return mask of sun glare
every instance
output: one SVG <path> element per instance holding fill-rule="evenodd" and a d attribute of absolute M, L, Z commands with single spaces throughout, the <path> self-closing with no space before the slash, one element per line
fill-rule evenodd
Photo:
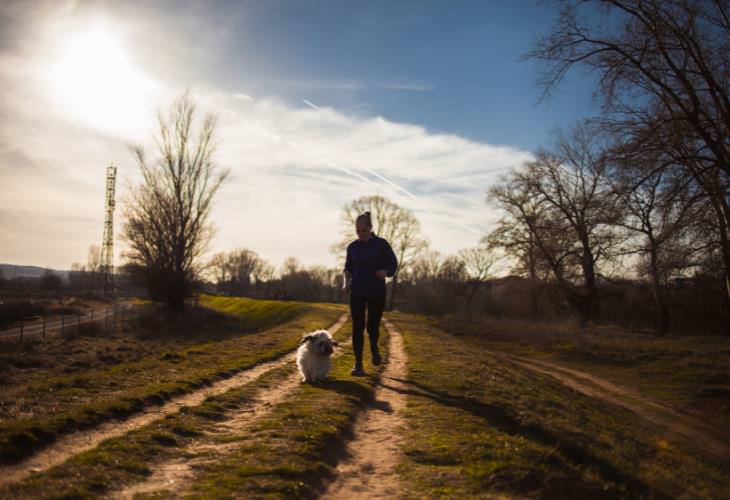
<path fill-rule="evenodd" d="M 130 64 L 128 57 L 118 38 L 108 27 L 98 25 L 88 30 L 65 38 L 56 57 L 48 66 L 52 98 L 58 103 L 65 114 L 86 124 L 113 133 L 128 134 L 140 129 L 149 121 L 150 110 L 149 99 L 154 83 Z"/>

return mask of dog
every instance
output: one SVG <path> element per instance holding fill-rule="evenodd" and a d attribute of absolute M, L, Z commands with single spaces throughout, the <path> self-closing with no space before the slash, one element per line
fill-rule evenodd
<path fill-rule="evenodd" d="M 297 350 L 296 363 L 304 383 L 311 383 L 325 380 L 331 368 L 331 357 L 334 351 L 334 347 L 339 345 L 327 330 L 321 329 L 313 332 L 303 337 Z"/>

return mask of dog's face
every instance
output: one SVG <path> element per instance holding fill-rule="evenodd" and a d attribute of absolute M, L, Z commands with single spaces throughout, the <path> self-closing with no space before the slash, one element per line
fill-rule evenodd
<path fill-rule="evenodd" d="M 332 354 L 335 346 L 339 346 L 337 342 L 333 340 L 330 334 L 327 330 L 319 330 L 307 335 L 302 339 L 301 344 L 308 343 L 309 350 L 313 351 L 317 354 L 327 356 Z"/>

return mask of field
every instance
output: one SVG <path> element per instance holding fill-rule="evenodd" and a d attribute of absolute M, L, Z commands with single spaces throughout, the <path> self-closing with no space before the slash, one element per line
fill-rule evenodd
<path fill-rule="evenodd" d="M 0 436 L 0 494 L 1 498 L 110 496 L 120 498 L 143 496 L 355 498 L 359 497 L 481 497 L 718 498 L 727 497 L 730 447 L 723 425 L 730 420 L 727 400 L 730 342 L 724 338 L 662 337 L 600 328 L 581 333 L 566 326 L 491 320 L 478 322 L 387 312 L 380 334 L 385 363 L 376 367 L 366 362 L 367 377 L 351 377 L 350 325 L 345 305 L 267 301 L 209 296 L 182 322 L 154 312 L 112 335 L 89 330 L 80 335 L 12 346 L 0 359 L 2 374 Z M 329 380 L 314 386 L 300 383 L 292 354 L 303 332 L 329 327 L 341 344 L 336 352 Z"/>

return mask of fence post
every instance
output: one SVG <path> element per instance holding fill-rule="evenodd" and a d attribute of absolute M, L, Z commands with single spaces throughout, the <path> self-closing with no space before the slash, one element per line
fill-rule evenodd
<path fill-rule="evenodd" d="M 23 340 L 24 326 L 24 318 L 21 318 L 20 329 L 20 342 L 24 341 Z"/>
<path fill-rule="evenodd" d="M 46 339 L 46 322 L 47 320 L 45 310 L 44 311 L 42 319 L 42 338 L 44 342 Z"/>

